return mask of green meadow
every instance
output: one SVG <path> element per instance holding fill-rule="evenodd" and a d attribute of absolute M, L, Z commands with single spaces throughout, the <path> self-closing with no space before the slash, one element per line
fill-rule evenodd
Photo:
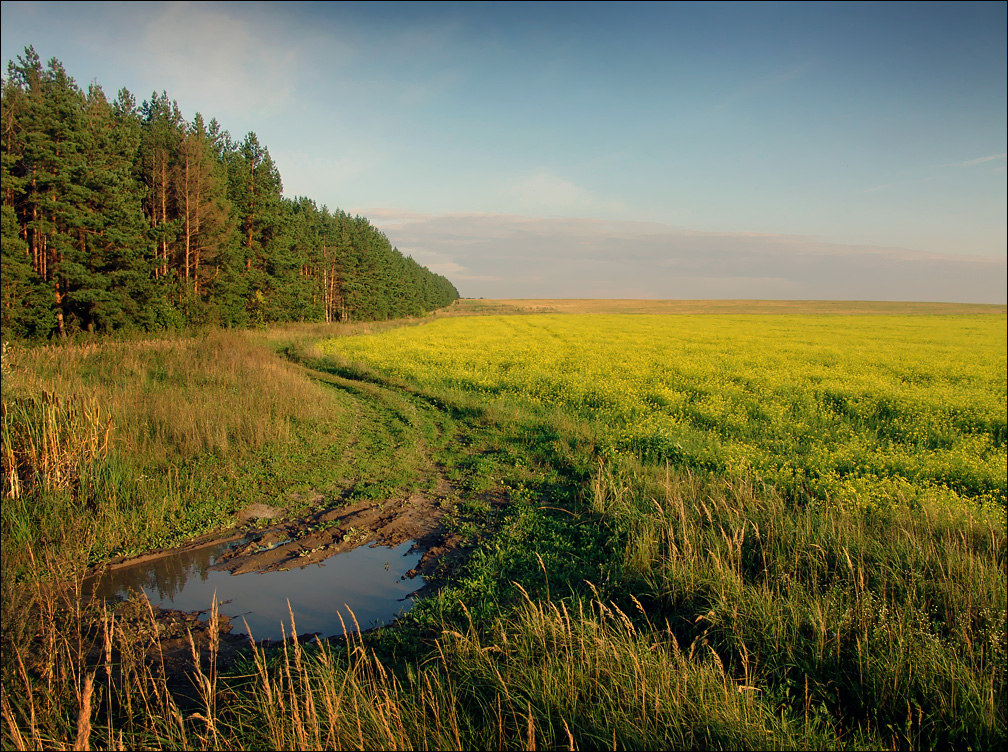
<path fill-rule="evenodd" d="M 1001 748 L 1007 742 L 1006 321 L 1004 307 L 957 309 L 939 305 L 625 301 L 462 301 L 427 318 L 377 324 L 302 326 L 6 349 L 3 358 L 2 740 L 4 748 L 729 748 Z M 160 638 L 152 616 L 145 632 L 82 600 L 79 585 L 86 566 L 228 528 L 247 504 L 281 502 L 290 520 L 325 506 L 425 492 L 446 481 L 452 492 L 445 525 L 463 541 L 464 556 L 408 614 L 386 627 L 333 640 L 251 649 L 229 670 L 217 670 L 215 645 L 195 659 L 193 705 L 169 692 L 170 678 L 140 654 Z"/>

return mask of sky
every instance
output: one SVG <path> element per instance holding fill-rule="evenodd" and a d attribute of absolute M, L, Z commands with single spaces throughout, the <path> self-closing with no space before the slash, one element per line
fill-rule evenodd
<path fill-rule="evenodd" d="M 82 88 L 97 82 L 111 99 L 125 85 L 140 101 L 165 90 L 187 116 L 214 117 L 238 139 L 252 130 L 268 148 L 283 178 L 284 192 L 369 218 L 404 253 L 453 281 L 463 297 L 570 297 L 893 300 L 1005 303 L 1008 296 L 1006 56 L 1006 3 L 462 3 L 3 3 L 0 31 L 4 67 L 32 44 L 43 59 L 58 58 Z"/>

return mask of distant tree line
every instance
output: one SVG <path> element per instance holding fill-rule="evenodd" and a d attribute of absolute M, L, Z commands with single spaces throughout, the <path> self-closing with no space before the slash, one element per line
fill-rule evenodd
<path fill-rule="evenodd" d="M 207 122 L 198 114 L 186 123 L 175 101 L 156 93 L 139 105 L 125 88 L 111 103 L 96 83 L 83 92 L 55 58 L 45 66 L 30 46 L 9 67 L 2 85 L 2 228 L 2 267 L 0 275 L 0 323 L 5 338 L 39 338 L 79 331 L 152 330 L 207 324 L 241 327 L 269 322 L 371 320 L 418 314 L 446 305 L 459 296 L 452 283 L 399 253 L 367 219 L 318 205 L 310 198 L 283 198 L 279 170 L 253 132 L 236 142 L 214 118 Z"/>

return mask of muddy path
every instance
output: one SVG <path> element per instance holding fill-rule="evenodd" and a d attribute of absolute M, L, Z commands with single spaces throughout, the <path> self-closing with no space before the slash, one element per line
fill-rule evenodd
<path fill-rule="evenodd" d="M 414 549 L 424 551 L 422 561 L 410 574 L 431 581 L 460 556 L 461 537 L 448 532 L 442 522 L 460 495 L 447 479 L 444 470 L 434 458 L 429 444 L 453 441 L 456 426 L 436 405 L 414 394 L 373 381 L 356 380 L 337 373 L 315 370 L 285 353 L 313 379 L 348 394 L 354 415 L 352 435 L 341 437 L 346 452 L 353 452 L 377 432 L 398 442 L 393 450 L 417 456 L 417 473 L 425 479 L 422 489 L 378 498 L 355 498 L 355 479 L 347 479 L 348 492 L 333 499 L 313 490 L 296 492 L 271 504 L 254 503 L 238 511 L 232 527 L 199 537 L 181 546 L 152 550 L 138 556 L 115 558 L 96 566 L 90 574 L 109 572 L 226 543 L 232 546 L 217 557 L 212 568 L 237 575 L 283 571 L 315 564 L 364 544 L 394 546 L 412 539 Z M 367 424 L 369 433 L 359 429 Z"/>
<path fill-rule="evenodd" d="M 463 559 L 466 549 L 457 535 L 446 533 L 442 525 L 444 496 L 413 494 L 405 498 L 357 502 L 259 528 L 248 528 L 263 518 L 255 516 L 238 528 L 216 536 L 207 536 L 184 547 L 159 551 L 105 565 L 106 572 L 143 563 L 156 566 L 159 560 L 180 555 L 199 555 L 200 551 L 227 544 L 231 547 L 215 557 L 209 568 L 245 578 L 308 567 L 362 546 L 393 546 L 411 541 L 423 554 L 418 565 L 407 573 L 416 595 L 425 595 L 440 586 Z M 241 619 L 213 613 L 211 607 L 191 612 L 152 605 L 142 591 L 134 588 L 128 596 L 100 608 L 93 602 L 87 663 L 96 669 L 105 661 L 100 618 L 110 619 L 124 644 L 118 648 L 112 662 L 123 662 L 125 653 L 133 656 L 126 661 L 144 661 L 153 675 L 162 676 L 166 687 L 181 707 L 196 707 L 199 703 L 194 652 L 201 657 L 204 672 L 212 660 L 218 671 L 228 672 L 240 661 L 249 664 L 254 646 Z M 294 636 L 302 642 L 339 635 L 300 631 Z M 255 639 L 258 649 L 279 648 L 281 644 L 277 639 Z M 273 509 L 257 508 L 246 511 L 254 515 L 273 514 Z M 288 634 L 295 634 L 290 622 Z"/>
<path fill-rule="evenodd" d="M 160 560 L 193 554 L 205 549 L 227 546 L 215 559 L 210 569 L 238 575 L 285 571 L 320 563 L 335 555 L 351 551 L 362 545 L 394 547 L 407 541 L 414 541 L 412 549 L 424 552 L 421 561 L 408 575 L 418 578 L 417 591 L 429 594 L 435 580 L 441 580 L 445 571 L 463 552 L 461 537 L 445 529 L 441 522 L 455 495 L 450 484 L 441 477 L 434 493 L 415 492 L 407 496 L 377 500 L 361 500 L 335 504 L 301 517 L 276 521 L 282 514 L 281 510 L 261 504 L 250 505 L 238 515 L 239 524 L 228 530 L 199 537 L 179 547 L 157 549 L 138 556 L 117 558 L 97 566 L 89 573 L 90 577 L 113 575 L 119 570 L 145 564 L 154 565 Z"/>
<path fill-rule="evenodd" d="M 446 533 L 441 524 L 445 509 L 445 500 L 452 496 L 450 485 L 442 477 L 434 494 L 414 493 L 405 498 L 376 501 L 357 501 L 347 505 L 321 511 L 299 519 L 270 525 L 264 529 L 247 532 L 242 538 L 243 542 L 218 557 L 213 569 L 228 571 L 236 575 L 254 572 L 282 571 L 323 561 L 333 555 L 347 552 L 363 544 L 393 546 L 411 540 L 415 542 L 413 548 L 424 551 L 424 559 L 410 574 L 433 579 L 438 559 L 459 546 L 459 537 Z"/>
<path fill-rule="evenodd" d="M 394 451 L 414 453 L 423 481 L 417 489 L 379 498 L 354 498 L 354 479 L 347 479 L 348 494 L 329 498 L 316 491 L 300 491 L 272 504 L 255 503 L 237 513 L 232 527 L 190 541 L 181 546 L 149 551 L 140 556 L 112 559 L 93 569 L 89 576 L 106 577 L 123 568 L 158 564 L 159 560 L 198 555 L 201 549 L 217 548 L 210 569 L 243 577 L 301 569 L 363 546 L 396 546 L 413 540 L 412 550 L 423 553 L 417 565 L 405 574 L 415 583 L 414 594 L 427 595 L 449 580 L 468 553 L 464 540 L 444 522 L 460 496 L 435 458 L 430 445 L 454 441 L 455 424 L 439 408 L 416 395 L 373 382 L 357 381 L 337 374 L 315 371 L 301 364 L 312 377 L 346 393 L 357 430 L 341 439 L 350 451 L 382 430 L 398 442 Z M 142 592 L 137 591 L 108 606 L 102 617 L 116 619 L 122 635 L 131 635 L 132 649 L 144 655 L 150 665 L 162 665 L 173 692 L 186 697 L 194 667 L 193 650 L 205 655 L 215 645 L 217 669 L 226 670 L 240 655 L 247 655 L 252 643 L 223 613 L 209 620 L 207 610 L 184 612 L 149 604 Z M 258 640 L 257 645 L 270 647 L 270 640 Z M 306 634 L 298 639 L 331 636 Z M 99 650 L 91 655 L 96 663 L 101 657 Z"/>
<path fill-rule="evenodd" d="M 168 557 L 191 555 L 226 544 L 230 546 L 208 568 L 254 579 L 262 573 L 300 569 L 363 546 L 393 546 L 411 541 L 423 554 L 418 565 L 405 574 L 415 585 L 414 594 L 425 595 L 441 586 L 465 557 L 466 549 L 460 537 L 445 531 L 442 522 L 451 487 L 443 483 L 437 495 L 415 493 L 403 498 L 374 501 L 360 501 L 260 527 L 261 520 L 276 516 L 277 510 L 260 506 L 244 510 L 242 525 L 221 534 L 206 536 L 181 547 L 150 552 L 141 557 L 110 562 L 103 569 L 108 572 L 142 563 L 153 565 Z M 182 708 L 199 705 L 193 650 L 202 658 L 204 672 L 213 652 L 216 670 L 227 672 L 240 661 L 249 662 L 254 645 L 242 621 L 208 609 L 182 611 L 151 604 L 140 590 L 136 590 L 101 611 L 93 603 L 87 664 L 98 668 L 105 659 L 99 618 L 112 619 L 118 634 L 128 645 L 117 650 L 114 662 L 123 661 L 123 653 L 130 653 L 133 661 L 144 661 L 154 675 L 162 675 L 167 689 Z M 295 638 L 303 642 L 337 635 L 300 631 Z M 269 650 L 282 645 L 275 639 L 256 639 L 257 648 Z"/>

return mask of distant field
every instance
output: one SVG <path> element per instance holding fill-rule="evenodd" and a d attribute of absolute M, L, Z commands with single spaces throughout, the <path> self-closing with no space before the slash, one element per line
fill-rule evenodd
<path fill-rule="evenodd" d="M 1006 305 L 912 302 L 736 300 L 658 300 L 636 299 L 484 299 L 464 298 L 455 302 L 449 311 L 460 313 L 615 313 L 639 314 L 648 313 L 683 314 L 756 314 L 779 313 L 802 314 L 882 314 L 905 315 L 950 314 L 1004 314 L 1008 309 Z"/>
<path fill-rule="evenodd" d="M 624 306 L 623 312 L 652 305 L 642 301 L 542 301 L 542 306 L 568 304 L 570 315 L 485 316 L 444 319 L 420 326 L 328 341 L 328 349 L 339 356 L 428 389 L 457 389 L 486 398 L 562 409 L 594 424 L 603 452 L 628 452 L 644 460 L 718 472 L 751 473 L 764 480 L 845 506 L 939 497 L 1005 504 L 1006 479 L 1005 416 L 1005 315 L 885 315 L 886 306 L 925 312 L 925 304 L 784 304 L 828 307 L 849 316 L 809 315 L 782 308 L 777 316 L 572 314 L 575 308 Z M 686 306 L 772 306 L 776 303 L 655 301 L 654 305 L 687 314 Z M 875 315 L 855 315 L 855 305 L 876 306 Z M 936 314 L 951 307 L 933 305 Z M 489 303 L 518 306 L 520 301 Z"/>

